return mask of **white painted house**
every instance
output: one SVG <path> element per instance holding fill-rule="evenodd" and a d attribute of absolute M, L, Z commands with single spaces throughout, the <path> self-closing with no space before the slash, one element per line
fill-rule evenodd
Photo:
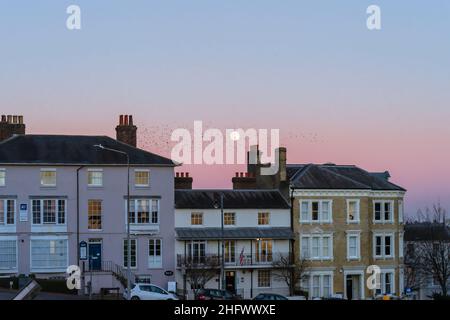
<path fill-rule="evenodd" d="M 287 295 L 289 291 L 287 284 L 278 277 L 273 264 L 282 256 L 291 257 L 294 234 L 291 227 L 291 218 L 290 207 L 279 191 L 271 190 L 175 190 L 175 216 L 176 238 L 175 251 L 177 262 L 176 275 L 177 287 L 192 298 L 192 292 L 189 279 L 189 270 L 193 265 L 188 261 L 195 261 L 197 265 L 201 265 L 203 261 L 216 261 L 217 275 L 206 284 L 205 288 L 224 288 L 245 298 L 251 298 L 261 293 L 268 293 L 273 292 Z M 221 221 L 222 213 L 221 200 L 223 196 L 223 230 Z M 220 270 L 223 262 L 224 268 L 224 274 Z M 222 240 L 224 244 L 222 255 Z"/>

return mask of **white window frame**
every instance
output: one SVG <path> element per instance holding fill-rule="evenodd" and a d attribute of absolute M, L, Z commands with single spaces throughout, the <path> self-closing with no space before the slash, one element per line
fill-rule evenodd
<path fill-rule="evenodd" d="M 0 267 L 0 274 L 5 273 L 16 273 L 18 269 L 18 257 L 19 259 L 18 252 L 18 240 L 17 236 L 0 236 L 0 242 L 5 241 L 14 241 L 15 243 L 15 266 L 2 269 Z"/>
<path fill-rule="evenodd" d="M 41 168 L 40 171 L 40 186 L 43 187 L 56 187 L 57 185 L 57 172 L 55 168 Z M 43 181 L 42 177 L 42 173 L 44 173 L 45 172 L 53 172 L 55 176 L 55 182 L 51 184 L 44 184 Z"/>
<path fill-rule="evenodd" d="M 373 223 L 375 224 L 379 224 L 394 223 L 394 218 L 395 214 L 394 213 L 395 209 L 394 202 L 393 200 L 373 200 Z M 375 206 L 376 202 L 381 204 L 380 220 L 376 220 L 375 210 Z M 388 220 L 385 219 L 385 203 L 390 203 L 390 211 L 391 211 L 390 215 L 390 219 Z"/>
<path fill-rule="evenodd" d="M 257 221 L 257 226 L 260 227 L 267 227 L 271 225 L 271 213 L 268 211 L 260 211 L 258 212 Z M 265 224 L 260 224 L 260 215 L 264 215 L 262 214 L 267 215 L 267 223 Z M 265 220 L 264 218 L 263 220 Z"/>
<path fill-rule="evenodd" d="M 161 269 L 163 264 L 162 262 L 163 258 L 163 243 L 162 239 L 158 238 L 156 239 L 148 239 L 148 268 L 151 269 Z M 160 249 L 160 256 L 156 255 L 156 242 L 159 241 Z M 150 242 L 153 242 L 155 253 L 152 255 L 150 255 Z"/>
<path fill-rule="evenodd" d="M 330 282 L 330 296 L 331 298 L 334 294 L 334 275 L 333 271 L 314 271 L 307 273 L 308 278 L 309 296 L 312 298 L 320 298 L 324 297 L 324 278 L 325 276 L 329 276 Z M 314 277 L 319 277 L 319 297 L 314 297 L 313 294 L 314 290 L 313 289 L 313 283 Z"/>
<path fill-rule="evenodd" d="M 395 233 L 393 232 L 381 232 L 379 233 L 374 233 L 373 238 L 373 258 L 376 259 L 391 259 L 395 258 Z M 390 256 L 385 254 L 386 250 L 385 237 L 390 237 L 391 239 L 390 244 L 391 248 L 391 252 Z M 381 242 L 381 255 L 376 255 L 376 239 L 377 237 L 381 237 L 382 241 Z"/>
<path fill-rule="evenodd" d="M 3 223 L 0 223 L 0 228 L 16 227 L 17 215 L 17 203 L 16 199 L 8 198 L 0 198 L 0 201 L 3 201 L 3 205 L 4 219 Z M 14 209 L 13 216 L 14 223 L 11 224 L 7 223 L 7 217 L 8 201 L 13 201 L 14 205 L 13 206 Z"/>
<path fill-rule="evenodd" d="M 314 234 L 300 234 L 300 250 L 302 258 L 312 261 L 333 261 L 334 257 L 334 249 L 333 245 L 334 241 L 333 237 L 333 233 L 316 233 L 318 234 L 312 233 Z M 314 257 L 312 255 L 312 246 L 313 238 L 319 238 L 319 255 Z M 324 248 L 323 244 L 324 238 L 329 238 L 328 247 L 329 255 L 324 257 L 323 253 L 323 248 Z M 308 253 L 305 256 L 302 248 L 304 245 L 304 241 L 308 241 L 307 246 Z"/>
<path fill-rule="evenodd" d="M 329 199 L 300 199 L 299 202 L 300 213 L 299 222 L 302 223 L 319 224 L 332 223 L 333 221 L 333 200 Z M 318 213 L 318 220 L 313 220 L 312 217 L 312 203 L 314 202 L 318 202 L 318 208 L 319 212 Z M 329 215 L 328 219 L 327 220 L 323 219 L 322 215 L 323 213 L 323 203 L 328 203 L 329 207 L 328 215 Z M 308 217 L 307 219 L 303 219 L 302 209 L 304 203 L 308 203 L 308 214 L 307 212 Z"/>
<path fill-rule="evenodd" d="M 134 198 L 130 199 L 130 203 L 132 203 L 134 210 L 135 208 L 133 222 L 130 223 L 130 226 L 159 226 L 160 224 L 160 199 L 156 198 L 152 198 L 150 197 L 148 198 Z M 140 201 L 141 200 L 145 200 L 149 202 L 149 222 L 147 223 L 142 223 L 138 222 L 138 214 L 137 210 L 138 206 L 138 201 Z M 153 214 L 153 201 L 157 201 L 157 207 L 158 209 L 157 214 L 157 218 L 158 222 L 153 224 L 152 220 Z M 129 201 L 125 200 L 125 223 L 127 224 L 129 223 L 128 218 L 128 202 Z"/>
<path fill-rule="evenodd" d="M 150 170 L 148 169 L 135 169 L 134 172 L 134 177 L 135 187 L 149 187 L 150 185 Z M 140 184 L 136 183 L 136 173 L 141 173 L 144 172 L 148 174 L 147 183 L 145 184 Z"/>
<path fill-rule="evenodd" d="M 399 200 L 398 203 L 398 221 L 399 223 L 403 223 L 404 221 L 404 204 L 403 200 Z"/>
<path fill-rule="evenodd" d="M 361 242 L 360 231 L 358 230 L 356 231 L 348 231 L 346 232 L 347 244 L 347 260 L 360 260 L 361 258 Z M 356 237 L 356 256 L 351 256 L 350 253 L 350 238 L 352 237 Z"/>
<path fill-rule="evenodd" d="M 66 226 L 68 217 L 67 206 L 68 199 L 54 198 L 50 197 L 48 198 L 31 199 L 30 206 L 31 210 L 31 224 L 34 226 Z M 44 223 L 44 202 L 45 200 L 54 201 L 56 202 L 55 209 L 56 209 L 55 216 L 56 214 L 55 223 Z M 39 201 L 40 203 L 40 223 L 36 223 L 34 222 L 33 201 Z M 59 219 L 59 201 L 64 201 L 64 223 L 58 223 Z"/>
<path fill-rule="evenodd" d="M 347 223 L 350 224 L 359 224 L 360 222 L 360 199 L 348 199 L 346 200 L 347 210 Z M 354 220 L 350 220 L 349 218 L 350 214 L 350 204 L 351 202 L 355 202 L 356 204 L 356 215 Z"/>
<path fill-rule="evenodd" d="M 260 288 L 271 288 L 272 286 L 272 274 L 271 270 L 264 269 L 262 270 L 258 270 L 257 277 L 257 287 Z M 268 272 L 269 274 L 269 286 L 260 286 L 259 280 L 259 276 L 260 272 Z"/>
<path fill-rule="evenodd" d="M 390 291 L 391 291 L 390 294 L 397 294 L 396 290 L 395 289 L 396 278 L 395 277 L 395 269 L 381 269 L 380 278 L 380 293 L 378 294 L 386 294 L 386 280 L 385 275 L 389 273 L 389 274 L 393 275 L 391 276 Z M 374 289 L 375 293 L 377 292 L 377 289 Z"/>
<path fill-rule="evenodd" d="M 65 272 L 69 263 L 69 258 L 70 254 L 69 249 L 69 241 L 67 236 L 33 236 L 31 237 L 30 238 L 30 270 L 35 273 Z M 66 262 L 64 267 L 57 267 L 37 268 L 37 267 L 33 265 L 33 258 L 32 254 L 33 248 L 33 241 L 66 241 L 66 251 L 67 253 L 66 258 Z"/>
<path fill-rule="evenodd" d="M 103 187 L 103 169 L 88 169 L 88 174 L 87 181 L 88 187 Z M 92 184 L 89 182 L 90 178 L 90 174 L 92 174 L 93 173 L 101 173 L 101 184 Z"/>
<path fill-rule="evenodd" d="M 138 251 L 139 253 L 138 246 L 138 239 L 134 238 L 131 238 L 130 241 L 131 248 L 132 246 L 133 240 L 135 243 L 135 266 L 132 265 L 132 262 L 131 264 L 131 268 L 129 269 L 137 269 L 138 267 Z M 125 244 L 128 244 L 126 237 L 122 242 L 122 252 L 123 256 L 122 259 L 122 263 L 124 268 L 128 268 L 127 267 L 125 264 Z M 131 249 L 130 252 L 132 252 Z M 131 258 L 130 261 L 132 261 Z M 128 254 L 128 249 L 127 252 Z"/>
<path fill-rule="evenodd" d="M 227 227 L 227 226 L 230 227 L 236 226 L 237 222 L 237 217 L 236 212 L 224 212 L 224 226 Z M 226 221 L 225 217 L 228 213 L 229 214 L 233 216 L 233 223 L 231 224 L 226 224 L 225 221 Z"/>
<path fill-rule="evenodd" d="M 5 187 L 6 185 L 6 169 L 4 168 L 0 168 L 0 187 Z"/>

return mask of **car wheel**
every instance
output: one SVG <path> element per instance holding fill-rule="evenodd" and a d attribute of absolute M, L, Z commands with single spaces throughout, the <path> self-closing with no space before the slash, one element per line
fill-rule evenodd
<path fill-rule="evenodd" d="M 134 296 L 130 299 L 133 300 L 140 300 L 140 298 L 136 296 Z"/>

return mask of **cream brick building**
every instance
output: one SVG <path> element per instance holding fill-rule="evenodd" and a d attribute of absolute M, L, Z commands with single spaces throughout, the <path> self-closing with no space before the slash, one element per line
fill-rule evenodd
<path fill-rule="evenodd" d="M 403 200 L 406 190 L 390 182 L 389 172 L 371 173 L 352 165 L 318 164 L 286 165 L 286 149 L 281 147 L 278 151 L 279 171 L 275 176 L 264 176 L 260 174 L 261 164 L 248 165 L 248 174 L 238 175 L 233 179 L 235 189 L 257 188 L 268 189 L 278 188 L 291 203 L 291 219 L 295 235 L 295 241 L 293 245 L 295 257 L 306 261 L 307 269 L 307 278 L 296 288 L 307 292 L 309 298 L 340 297 L 348 299 L 367 299 L 383 294 L 401 295 L 403 290 Z M 367 285 L 367 280 L 374 273 L 370 266 L 377 266 L 381 272 L 379 279 L 380 289 L 370 290 Z"/>

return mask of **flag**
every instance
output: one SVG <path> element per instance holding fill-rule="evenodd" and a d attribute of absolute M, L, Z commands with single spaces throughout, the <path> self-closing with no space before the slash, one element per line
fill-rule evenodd
<path fill-rule="evenodd" d="M 240 262 L 241 267 L 244 263 L 244 246 L 241 251 L 239 259 L 240 261 Z"/>

